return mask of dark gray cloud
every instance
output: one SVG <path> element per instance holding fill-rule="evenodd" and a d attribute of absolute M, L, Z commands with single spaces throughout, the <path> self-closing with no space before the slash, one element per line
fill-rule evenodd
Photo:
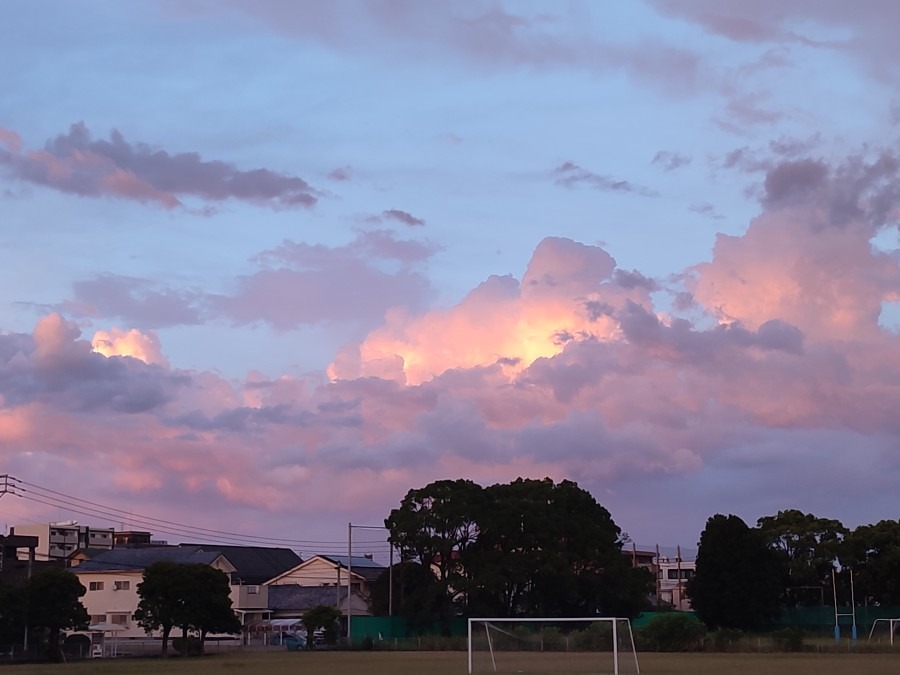
<path fill-rule="evenodd" d="M 385 219 L 396 221 L 408 226 L 415 227 L 423 226 L 427 223 L 424 219 L 416 217 L 405 211 L 397 209 L 390 209 L 382 212 L 381 217 Z"/>
<path fill-rule="evenodd" d="M 556 185 L 571 188 L 583 186 L 587 186 L 601 191 L 631 193 L 639 194 L 643 196 L 658 196 L 657 192 L 648 188 L 620 179 L 616 179 L 609 176 L 593 173 L 570 161 L 566 161 L 553 171 Z"/>
<path fill-rule="evenodd" d="M 165 287 L 145 279 L 108 274 L 73 283 L 73 298 L 55 308 L 72 316 L 95 317 L 118 317 L 139 328 L 157 328 L 178 325 L 194 325 L 202 323 L 206 317 L 203 308 L 204 295 L 197 290 L 181 291 Z"/>
<path fill-rule="evenodd" d="M 159 408 L 174 398 L 177 390 L 190 382 L 187 377 L 132 358 L 118 357 L 107 358 L 91 351 L 91 346 L 87 341 L 75 338 L 77 331 L 68 331 L 51 349 L 42 348 L 32 336 L 11 334 L 0 336 L 0 398 L 5 406 L 17 406 L 34 402 L 49 403 L 58 409 L 79 412 L 107 411 L 134 414 L 146 412 Z"/>
<path fill-rule="evenodd" d="M 658 151 L 654 157 L 651 164 L 659 166 L 664 170 L 668 172 L 674 171 L 691 163 L 691 157 L 680 153 L 668 151 Z"/>
<path fill-rule="evenodd" d="M 313 206 L 318 200 L 316 191 L 303 179 L 262 168 L 243 170 L 223 161 L 205 160 L 193 152 L 173 154 L 145 143 L 129 143 L 120 132 L 113 130 L 108 140 L 93 139 L 85 124 L 80 122 L 72 125 L 69 131 L 47 142 L 43 150 L 38 152 L 23 152 L 0 145 L 0 165 L 12 178 L 69 193 L 91 197 L 108 196 L 152 203 L 168 208 L 182 207 L 181 197 L 195 197 L 211 203 L 234 199 L 277 209 L 287 209 Z"/>

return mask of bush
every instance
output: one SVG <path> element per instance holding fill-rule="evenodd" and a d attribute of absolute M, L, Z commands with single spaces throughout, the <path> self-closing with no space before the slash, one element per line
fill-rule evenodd
<path fill-rule="evenodd" d="M 560 630 L 555 627 L 547 627 L 542 630 L 540 634 L 541 644 L 541 649 L 544 651 L 559 651 L 564 650 L 565 638 Z"/>
<path fill-rule="evenodd" d="M 87 635 L 81 634 L 70 634 L 63 640 L 63 651 L 67 656 L 86 657 L 90 656 L 91 646 L 91 640 Z"/>
<path fill-rule="evenodd" d="M 741 643 L 745 636 L 744 632 L 737 629 L 720 629 L 711 634 L 711 646 L 714 651 L 725 652 L 732 652 L 740 650 Z"/>
<path fill-rule="evenodd" d="M 803 651 L 805 648 L 804 640 L 805 636 L 805 631 L 800 627 L 787 627 L 773 633 L 772 636 L 776 647 L 782 651 L 795 652 Z"/>
<path fill-rule="evenodd" d="M 580 650 L 595 651 L 612 651 L 612 627 L 609 622 L 595 622 L 586 628 L 574 634 L 574 640 L 576 649 Z"/>
<path fill-rule="evenodd" d="M 186 646 L 184 638 L 180 637 L 172 638 L 172 646 L 175 651 L 182 655 L 188 656 L 195 655 L 200 655 L 202 652 L 199 638 L 193 637 L 188 637 Z"/>
<path fill-rule="evenodd" d="M 701 650 L 706 632 L 705 626 L 691 614 L 668 613 L 653 617 L 638 633 L 642 643 L 643 648 L 649 651 L 674 652 L 682 652 Z"/>

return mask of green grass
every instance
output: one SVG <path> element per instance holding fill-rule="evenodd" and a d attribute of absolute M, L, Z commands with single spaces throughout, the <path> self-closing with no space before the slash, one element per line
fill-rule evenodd
<path fill-rule="evenodd" d="M 463 675 L 466 671 L 466 656 L 464 652 L 336 652 L 292 653 L 280 652 L 249 652 L 206 656 L 201 658 L 137 659 L 97 660 L 55 665 L 26 665 L 13 667 L 13 675 L 114 675 L 187 674 L 266 675 L 451 675 Z M 667 654 L 645 653 L 640 655 L 641 673 L 646 675 L 767 675 L 782 673 L 793 675 L 894 675 L 900 671 L 900 654 Z"/>

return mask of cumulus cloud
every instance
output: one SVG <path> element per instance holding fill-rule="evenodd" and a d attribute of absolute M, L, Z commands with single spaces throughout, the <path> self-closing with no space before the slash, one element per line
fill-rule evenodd
<path fill-rule="evenodd" d="M 303 179 L 262 168 L 245 171 L 223 161 L 202 159 L 198 153 L 171 153 L 144 143 L 130 143 L 115 129 L 108 140 L 94 139 L 84 123 L 80 122 L 71 126 L 68 132 L 48 141 L 41 150 L 24 150 L 18 135 L 8 129 L 0 139 L 6 147 L 0 147 L 0 167 L 13 179 L 81 196 L 96 197 L 107 196 L 154 204 L 167 209 L 183 206 L 182 198 L 193 197 L 208 202 L 219 202 L 234 199 L 277 209 L 312 207 L 318 200 L 316 191 Z"/>
<path fill-rule="evenodd" d="M 57 315 L 42 318 L 30 334 L 4 333 L 0 340 L 0 456 L 15 469 L 62 476 L 98 490 L 127 490 L 131 498 L 201 505 L 216 515 L 239 508 L 287 521 L 308 510 L 346 523 L 346 509 L 385 514 L 408 489 L 438 478 L 463 475 L 486 483 L 520 476 L 572 477 L 614 503 L 618 489 L 624 505 L 646 481 L 689 502 L 700 492 L 738 502 L 750 492 L 775 490 L 765 477 L 791 472 L 793 500 L 814 499 L 831 469 L 855 477 L 857 461 L 888 468 L 873 473 L 885 488 L 896 487 L 900 353 L 900 338 L 877 323 L 880 306 L 900 289 L 898 257 L 875 250 L 870 243 L 892 209 L 891 163 L 876 160 L 833 163 L 783 158 L 771 161 L 761 212 L 741 235 L 719 235 L 711 259 L 688 270 L 684 289 L 619 266 L 604 248 L 554 236 L 542 240 L 519 276 L 489 276 L 452 307 L 428 308 L 424 302 L 386 307 L 374 330 L 340 350 L 330 368 L 331 379 L 249 376 L 245 382 L 229 381 L 211 372 L 185 373 L 166 365 L 154 334 L 126 327 L 95 335 L 93 349 L 74 324 Z M 400 280 L 434 251 L 426 245 L 403 243 L 387 232 L 369 232 L 338 249 L 288 241 L 258 257 L 265 273 L 298 275 L 244 300 L 287 322 L 326 314 L 324 307 L 277 304 L 286 287 L 322 291 L 334 268 L 350 277 L 361 259 L 369 260 L 361 285 L 372 285 L 375 271 L 392 269 Z M 846 504 L 865 503 L 872 484 L 847 487 Z M 663 312 L 653 301 L 660 290 L 678 295 Z M 344 289 L 329 297 L 357 304 Z M 102 483 L 91 477 L 94 466 L 104 466 Z M 806 489 L 802 467 L 816 467 Z M 341 500 L 333 500 L 335 484 L 342 485 Z"/>
<path fill-rule="evenodd" d="M 600 302 L 619 307 L 627 299 L 650 303 L 646 283 L 619 283 L 614 278 L 615 260 L 602 249 L 561 238 L 549 237 L 536 248 L 521 283 L 511 277 L 491 277 L 474 290 L 456 307 L 446 311 L 414 316 L 404 313 L 390 313 L 384 327 L 375 331 L 359 346 L 351 347 L 339 356 L 330 369 L 332 376 L 339 379 L 353 378 L 370 373 L 369 367 L 376 367 L 383 377 L 386 364 L 392 364 L 392 377 L 418 384 L 452 367 L 469 367 L 500 362 L 529 364 L 540 356 L 550 356 L 561 351 L 559 335 L 565 334 L 583 339 L 601 339 L 609 337 L 616 328 L 610 317 L 591 312 L 590 307 Z"/>
<path fill-rule="evenodd" d="M 136 329 L 124 330 L 113 327 L 109 331 L 101 330 L 96 331 L 91 341 L 92 350 L 106 357 L 117 356 L 126 356 L 135 358 L 147 364 L 168 365 L 167 360 L 162 353 L 160 341 L 155 332 L 144 333 Z"/>
<path fill-rule="evenodd" d="M 100 340 L 95 335 L 95 346 L 81 338 L 81 331 L 76 325 L 57 314 L 50 314 L 39 321 L 30 337 L 0 336 L 6 348 L 0 351 L 0 400 L 15 409 L 24 406 L 47 405 L 57 411 L 97 411 L 132 413 L 145 412 L 166 404 L 181 383 L 181 378 L 146 364 L 154 362 L 165 365 L 155 336 L 114 330 L 109 333 L 99 332 Z M 108 358 L 115 356 L 134 356 L 134 358 Z"/>
<path fill-rule="evenodd" d="M 263 269 L 238 279 L 236 289 L 231 295 L 209 296 L 208 302 L 212 312 L 241 324 L 263 321 L 280 330 L 287 330 L 303 324 L 338 323 L 366 326 L 376 325 L 390 308 L 421 308 L 431 291 L 430 283 L 419 266 L 438 249 L 431 243 L 398 239 L 388 230 L 361 231 L 353 241 L 343 246 L 333 247 L 288 241 L 255 257 Z"/>

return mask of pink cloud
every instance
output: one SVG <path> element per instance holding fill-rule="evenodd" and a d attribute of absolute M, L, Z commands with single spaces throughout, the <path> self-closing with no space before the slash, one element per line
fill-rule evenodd
<path fill-rule="evenodd" d="M 872 508 L 873 482 L 888 502 L 896 487 L 900 389 L 900 337 L 877 323 L 881 302 L 898 298 L 898 257 L 877 251 L 870 242 L 895 210 L 893 165 L 888 156 L 831 165 L 821 160 L 767 158 L 760 213 L 742 235 L 720 235 L 711 259 L 688 270 L 687 289 L 622 268 L 604 248 L 553 236 L 540 242 L 520 276 L 489 276 L 454 306 L 428 309 L 424 303 L 380 303 L 373 330 L 338 353 L 331 367 L 332 378 L 249 375 L 245 381 L 228 380 L 213 372 L 184 372 L 164 362 L 162 346 L 151 332 L 126 325 L 101 337 L 111 356 L 93 352 L 76 325 L 55 314 L 39 320 L 32 334 L 0 333 L 0 454 L 6 470 L 78 487 L 102 504 L 126 498 L 135 510 L 173 517 L 188 511 L 211 526 L 227 516 L 234 529 L 281 531 L 301 513 L 317 513 L 316 521 L 330 524 L 386 515 L 408 489 L 438 478 L 465 476 L 486 483 L 524 475 L 574 478 L 626 512 L 637 489 L 679 497 L 691 513 L 722 503 L 776 504 L 787 494 L 797 504 L 819 504 L 821 485 L 840 473 L 844 492 L 832 496 L 847 508 Z M 387 232 L 367 232 L 340 248 L 287 242 L 259 256 L 260 275 L 247 282 L 243 311 L 257 320 L 290 321 L 336 315 L 302 297 L 331 283 L 346 285 L 328 298 L 346 301 L 347 316 L 360 311 L 348 280 L 361 269 L 365 287 L 390 265 L 400 280 L 434 251 L 425 244 L 400 241 Z M 656 291 L 682 292 L 674 308 L 659 309 L 653 304 Z M 145 360 L 114 356 L 141 349 Z M 302 299 L 278 303 L 289 289 Z"/>
<path fill-rule="evenodd" d="M 17 135 L 8 130 L 0 130 L 7 150 L 0 149 L 0 166 L 13 178 L 68 193 L 91 197 L 107 196 L 152 203 L 168 209 L 183 206 L 181 198 L 192 197 L 214 202 L 235 199 L 276 209 L 285 209 L 314 206 L 318 198 L 316 192 L 302 178 L 277 173 L 266 169 L 241 170 L 225 162 L 204 160 L 196 153 L 172 154 L 143 143 L 128 143 L 118 131 L 111 132 L 110 140 L 94 140 L 84 123 L 72 124 L 68 133 L 49 140 L 43 150 L 23 151 Z"/>
<path fill-rule="evenodd" d="M 371 367 L 386 377 L 387 365 L 392 378 L 418 384 L 453 367 L 470 367 L 500 363 L 516 372 L 540 357 L 558 353 L 567 339 L 606 339 L 617 329 L 610 317 L 592 315 L 590 302 L 619 306 L 629 297 L 648 303 L 648 290 L 637 288 L 626 289 L 613 281 L 614 260 L 602 249 L 559 238 L 547 238 L 537 247 L 521 283 L 509 277 L 491 277 L 470 293 L 456 308 L 415 317 L 399 312 L 389 313 L 385 326 L 375 331 L 358 347 L 351 347 L 339 356 L 329 371 L 334 378 L 343 379 L 372 374 Z"/>
<path fill-rule="evenodd" d="M 388 310 L 403 307 L 421 307 L 431 291 L 429 282 L 418 266 L 438 249 L 428 242 L 397 239 L 389 230 L 361 231 L 354 240 L 346 245 L 332 248 L 289 241 L 272 250 L 261 253 L 255 258 L 263 269 L 237 279 L 237 287 L 232 295 L 207 298 L 208 306 L 215 315 L 227 317 L 238 323 L 267 322 L 281 331 L 303 324 L 338 323 L 368 326 L 377 325 Z"/>
<path fill-rule="evenodd" d="M 144 333 L 136 329 L 131 329 L 127 331 L 114 327 L 108 331 L 100 330 L 96 331 L 91 342 L 93 351 L 107 357 L 116 356 L 125 356 L 135 358 L 147 364 L 168 365 L 167 359 L 162 353 L 159 339 L 155 332 Z"/>

